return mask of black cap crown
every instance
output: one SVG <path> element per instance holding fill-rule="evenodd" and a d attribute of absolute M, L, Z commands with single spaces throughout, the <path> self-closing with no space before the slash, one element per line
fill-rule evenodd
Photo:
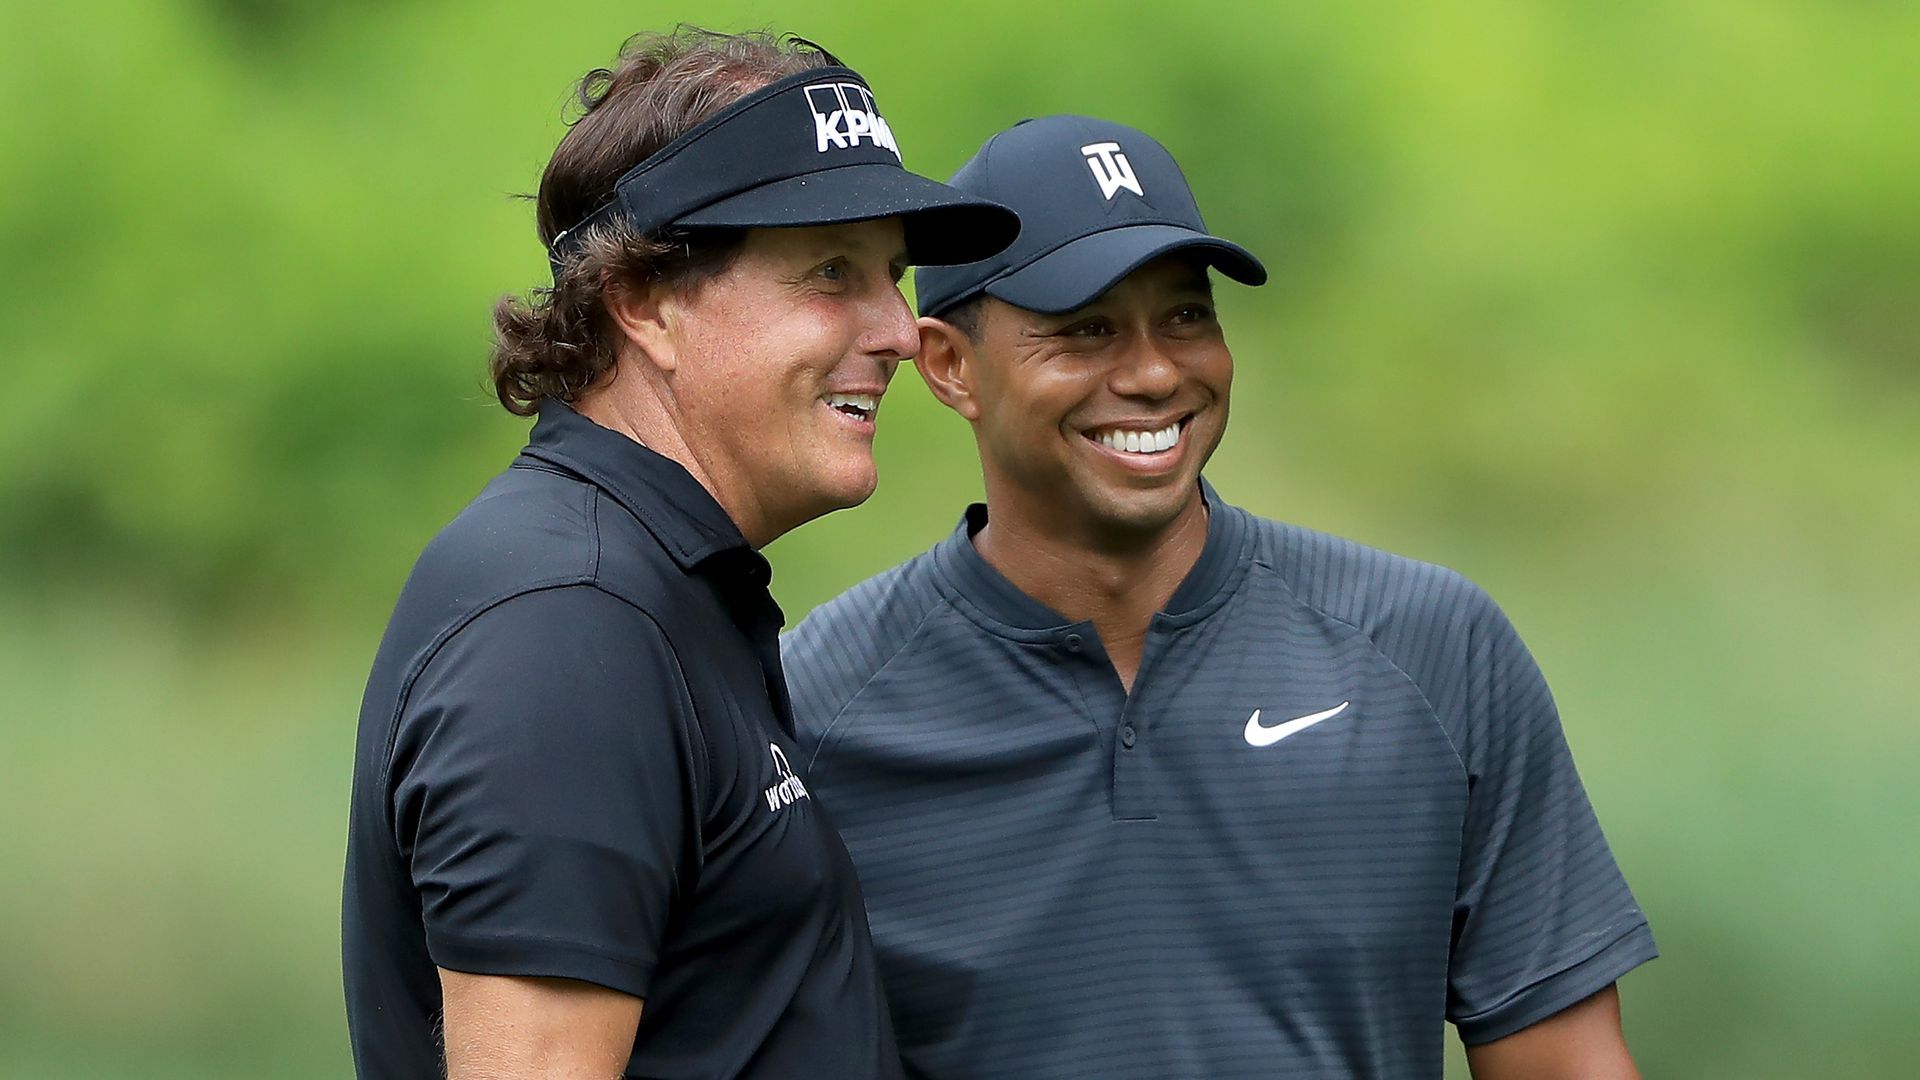
<path fill-rule="evenodd" d="M 1028 310 L 1053 313 L 1070 311 L 1093 300 L 1144 263 L 1175 250 L 1195 250 L 1232 279 L 1255 286 L 1266 281 L 1266 269 L 1247 249 L 1208 233 L 1186 179 L 1170 153 L 1158 142 L 1131 127 L 1090 117 L 1062 115 L 1023 121 L 991 138 L 948 182 L 961 192 L 1011 207 L 1021 216 L 1021 231 L 1013 244 L 992 257 L 964 265 L 921 268 L 915 278 L 921 314 L 933 315 L 984 292 Z"/>

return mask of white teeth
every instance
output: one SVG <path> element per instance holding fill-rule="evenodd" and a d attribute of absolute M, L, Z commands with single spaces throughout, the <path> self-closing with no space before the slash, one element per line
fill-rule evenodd
<path fill-rule="evenodd" d="M 834 393 L 828 395 L 826 399 L 828 405 L 835 408 L 856 410 L 864 417 L 870 418 L 877 410 L 879 399 L 875 395 Z"/>
<path fill-rule="evenodd" d="M 1176 423 L 1155 431 L 1124 431 L 1110 428 L 1096 436 L 1097 441 L 1112 449 L 1130 453 L 1153 453 L 1166 451 L 1179 444 L 1180 424 Z"/>

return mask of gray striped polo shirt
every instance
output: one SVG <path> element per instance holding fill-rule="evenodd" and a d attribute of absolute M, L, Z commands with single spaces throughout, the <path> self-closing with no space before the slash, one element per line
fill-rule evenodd
<path fill-rule="evenodd" d="M 987 520 L 980 505 L 936 548 L 817 609 L 782 642 L 809 786 L 836 823 L 858 867 L 907 1073 L 924 1078 L 1140 1078 L 1318 1077 L 1441 1078 L 1445 1019 L 1471 1045 L 1514 1033 L 1596 992 L 1657 953 L 1649 928 L 1612 857 L 1580 782 L 1545 682 L 1510 623 L 1483 591 L 1453 572 L 1247 513 L 1206 492 L 1212 510 L 1204 554 L 1151 626 L 1132 694 L 1125 693 L 1090 622 L 1072 623 L 1022 593 L 978 556 L 969 539 Z"/>

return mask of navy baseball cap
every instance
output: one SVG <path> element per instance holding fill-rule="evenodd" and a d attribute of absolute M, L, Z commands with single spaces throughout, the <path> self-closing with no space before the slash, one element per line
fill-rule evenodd
<path fill-rule="evenodd" d="M 983 260 L 960 265 L 922 268 L 915 275 L 920 313 L 932 316 L 983 293 L 1032 311 L 1058 314 L 1091 302 L 1143 264 L 1172 251 L 1193 251 L 1233 280 L 1259 286 L 1268 278 L 1263 264 L 1244 247 L 1209 234 L 1184 175 L 1170 153 L 1156 140 L 1126 125 L 1083 116 L 1059 115 L 1024 121 L 992 137 L 948 182 L 964 194 L 1012 207 L 1021 217 L 1021 230 L 1011 246 Z"/>
<path fill-rule="evenodd" d="M 910 260 L 917 264 L 973 261 L 1002 250 L 1019 231 L 1019 218 L 1007 208 L 904 170 L 894 134 L 861 75 L 845 67 L 825 67 L 793 74 L 746 94 L 634 166 L 619 178 L 609 199 L 548 242 L 556 278 L 584 232 L 598 222 L 619 215 L 647 236 L 670 229 L 778 227 L 837 224 L 898 216 L 903 222 Z"/>

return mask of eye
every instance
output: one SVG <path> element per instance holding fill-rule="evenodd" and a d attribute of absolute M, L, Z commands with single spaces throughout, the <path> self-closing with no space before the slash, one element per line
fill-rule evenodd
<path fill-rule="evenodd" d="M 835 259 L 821 265 L 815 272 L 823 279 L 834 282 L 844 281 L 847 277 L 847 269 L 843 260 Z"/>
<path fill-rule="evenodd" d="M 1214 318 L 1215 314 L 1211 306 L 1203 303 L 1192 303 L 1181 306 L 1174 312 L 1173 321 L 1177 323 L 1187 324 L 1211 322 Z"/>
<path fill-rule="evenodd" d="M 1109 336 L 1115 332 L 1111 322 L 1104 318 L 1089 318 L 1070 324 L 1055 332 L 1055 337 L 1089 339 L 1094 339 Z"/>

